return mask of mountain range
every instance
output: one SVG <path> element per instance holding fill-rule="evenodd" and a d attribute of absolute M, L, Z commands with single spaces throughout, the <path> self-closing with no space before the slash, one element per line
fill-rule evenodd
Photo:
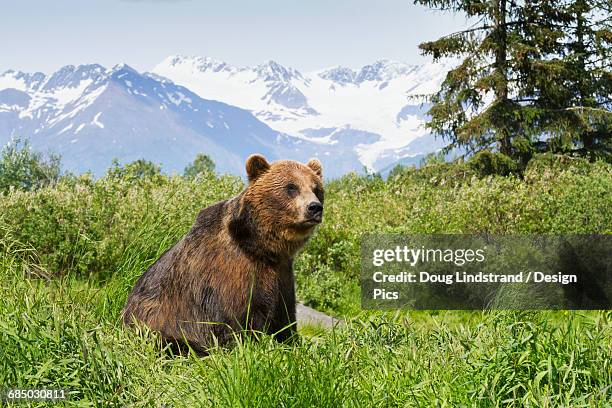
<path fill-rule="evenodd" d="M 220 172 L 243 174 L 244 159 L 251 153 L 261 153 L 272 159 L 287 158 L 305 161 L 311 157 L 318 157 L 325 167 L 327 176 L 336 177 L 351 171 L 381 171 L 398 163 L 418 162 L 423 155 L 441 148 L 441 142 L 433 138 L 423 126 L 428 108 L 421 97 L 436 90 L 448 69 L 445 64 L 409 65 L 392 61 L 382 60 L 357 70 L 338 66 L 305 74 L 272 61 L 253 67 L 238 67 L 207 57 L 170 56 L 148 72 L 140 73 L 124 63 L 109 69 L 97 64 L 66 66 L 49 75 L 9 70 L 0 75 L 0 144 L 14 137 L 27 138 L 35 149 L 59 153 L 66 169 L 75 172 L 91 171 L 100 176 L 116 157 L 122 162 L 144 158 L 159 163 L 166 172 L 180 172 L 200 152 L 210 154 Z"/>

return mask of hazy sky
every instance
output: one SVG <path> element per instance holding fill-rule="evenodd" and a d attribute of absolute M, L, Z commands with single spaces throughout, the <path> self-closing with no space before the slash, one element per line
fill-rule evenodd
<path fill-rule="evenodd" d="M 356 68 L 382 58 L 387 58 L 411 63 L 424 62 L 417 49 L 418 42 L 433 39 L 466 26 L 464 17 L 446 15 L 412 4 L 412 0 L 210 0 L 5 0 L 0 2 L 0 72 L 10 69 L 50 72 L 64 65 L 96 62 L 109 67 L 123 61 L 139 70 L 149 70 L 168 55 L 179 54 L 210 56 L 240 66 L 257 64 L 272 59 L 280 63 L 305 71 L 340 65 Z"/>

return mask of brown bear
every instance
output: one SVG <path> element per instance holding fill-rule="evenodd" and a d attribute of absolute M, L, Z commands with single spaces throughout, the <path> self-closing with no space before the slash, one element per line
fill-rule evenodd
<path fill-rule="evenodd" d="M 318 160 L 312 159 L 306 165 L 293 161 L 280 161 L 270 164 L 262 155 L 251 155 L 246 162 L 248 185 L 245 190 L 235 197 L 215 204 L 201 211 L 190 231 L 176 244 L 162 255 L 138 280 L 123 310 L 123 319 L 127 326 L 138 320 L 161 334 L 162 338 L 181 351 L 188 343 L 196 352 L 203 353 L 213 344 L 228 345 L 237 334 L 254 331 L 272 334 L 279 342 L 292 339 L 296 331 L 296 304 L 292 262 L 297 252 L 307 241 L 322 219 L 324 195 L 322 180 L 322 166 Z"/>

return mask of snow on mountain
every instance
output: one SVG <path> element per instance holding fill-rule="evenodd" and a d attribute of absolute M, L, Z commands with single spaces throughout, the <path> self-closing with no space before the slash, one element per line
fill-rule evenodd
<path fill-rule="evenodd" d="M 32 74 L 24 73 L 12 70 L 9 70 L 0 76 L 0 89 L 5 89 L 9 88 L 14 89 L 21 91 L 25 91 L 27 89 L 37 89 L 45 78 L 44 74 L 39 72 Z"/>
<path fill-rule="evenodd" d="M 162 164 L 165 171 L 180 171 L 200 152 L 211 154 L 221 172 L 243 173 L 244 160 L 250 153 L 263 153 L 271 159 L 286 158 L 304 161 L 313 156 L 323 161 L 327 176 L 335 177 L 350 171 L 362 171 L 364 166 L 376 171 L 390 168 L 397 162 L 414 162 L 427 153 L 443 147 L 441 141 L 434 139 L 423 126 L 428 106 L 417 96 L 436 91 L 449 66 L 429 64 L 417 66 L 386 60 L 379 61 L 356 70 L 339 66 L 306 74 L 272 61 L 253 67 L 237 67 L 211 58 L 174 56 L 166 59 L 150 73 L 140 73 L 123 63 L 109 69 L 97 64 L 66 66 L 49 75 L 9 70 L 0 75 L 0 144 L 15 136 L 28 138 L 35 148 L 60 153 L 67 169 L 77 172 L 91 170 L 98 175 L 104 172 L 114 157 L 123 162 L 143 158 Z"/>
<path fill-rule="evenodd" d="M 428 106 L 422 106 L 422 95 L 436 91 L 450 67 L 450 63 L 417 65 L 411 65 L 389 60 L 381 60 L 357 70 L 344 67 L 336 67 L 303 74 L 296 70 L 272 62 L 252 68 L 248 67 L 237 67 L 204 57 L 171 56 L 155 67 L 154 72 L 190 89 L 202 97 L 222 101 L 251 111 L 258 118 L 276 130 L 320 144 L 332 145 L 339 142 L 330 135 L 341 136 L 346 140 L 357 140 L 363 132 L 378 136 L 363 143 L 352 143 L 351 152 L 357 155 L 361 164 L 375 170 L 379 170 L 405 157 L 421 155 L 439 149 L 442 145 L 439 140 L 435 140 L 423 126 Z M 329 133 L 312 136 L 312 129 L 327 129 Z"/>
<path fill-rule="evenodd" d="M 49 76 L 8 71 L 0 76 L 0 143 L 5 143 L 13 136 L 27 137 L 35 149 L 60 153 L 67 169 L 77 172 L 90 170 L 100 176 L 115 157 L 123 162 L 144 158 L 163 164 L 163 170 L 180 172 L 201 151 L 212 156 L 221 172 L 242 174 L 246 157 L 253 152 L 263 153 L 272 160 L 286 157 L 303 160 L 320 152 L 315 144 L 286 135 L 271 128 L 254 117 L 249 111 L 216 101 L 203 99 L 186 88 L 153 74 L 142 74 L 123 64 L 110 69 L 97 65 L 66 66 Z M 345 172 L 360 166 L 356 155 L 345 155 L 337 168 Z M 292 74 L 270 67 L 270 71 L 262 67 L 261 76 L 283 78 Z M 211 70 L 224 71 L 223 65 L 208 61 Z M 332 170 L 329 175 L 340 175 Z M 330 145 L 328 151 L 335 151 Z"/>

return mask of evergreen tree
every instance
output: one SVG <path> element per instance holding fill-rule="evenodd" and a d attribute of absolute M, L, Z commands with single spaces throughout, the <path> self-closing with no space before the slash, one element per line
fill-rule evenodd
<path fill-rule="evenodd" d="M 420 45 L 421 51 L 437 60 L 443 57 L 453 57 L 462 59 L 457 67 L 449 72 L 439 91 L 432 96 L 431 119 L 427 126 L 435 133 L 450 141 L 448 148 L 463 147 L 470 153 L 494 146 L 500 153 L 527 160 L 534 148 L 581 152 L 597 150 L 604 151 L 609 144 L 610 132 L 610 59 L 609 0 L 524 1 L 504 0 L 416 0 L 415 2 L 445 11 L 460 12 L 478 23 L 468 29 Z"/>
<path fill-rule="evenodd" d="M 589 0 L 565 1 L 525 1 L 522 9 L 521 40 L 522 48 L 516 55 L 517 60 L 516 71 L 520 80 L 518 89 L 523 105 L 522 120 L 528 133 L 536 140 L 546 138 L 533 144 L 552 151 L 586 154 L 590 156 L 609 156 L 612 119 L 610 100 L 612 82 L 610 76 L 610 37 L 609 24 L 604 17 L 605 2 Z M 608 3 L 608 17 L 610 12 Z"/>
<path fill-rule="evenodd" d="M 414 2 L 447 11 L 464 13 L 469 19 L 478 19 L 478 24 L 468 29 L 448 35 L 437 40 L 420 44 L 420 48 L 424 54 L 433 56 L 434 60 L 446 57 L 458 57 L 463 59 L 457 67 L 449 71 L 439 91 L 431 97 L 432 107 L 429 112 L 431 119 L 427 126 L 435 133 L 450 141 L 449 149 L 456 147 L 466 148 L 468 152 L 475 152 L 494 144 L 501 153 L 511 155 L 512 138 L 517 132 L 516 112 L 521 108 L 510 96 L 510 74 L 508 64 L 508 39 L 511 32 L 517 30 L 516 22 L 512 20 L 512 8 L 506 0 L 482 1 L 417 0 Z"/>
<path fill-rule="evenodd" d="M 572 0 L 565 4 L 564 11 L 568 17 L 563 29 L 567 33 L 563 59 L 570 95 L 565 108 L 573 115 L 568 132 L 578 137 L 579 144 L 575 150 L 593 156 L 603 156 L 610 160 L 612 153 L 612 2 L 608 0 Z"/>

